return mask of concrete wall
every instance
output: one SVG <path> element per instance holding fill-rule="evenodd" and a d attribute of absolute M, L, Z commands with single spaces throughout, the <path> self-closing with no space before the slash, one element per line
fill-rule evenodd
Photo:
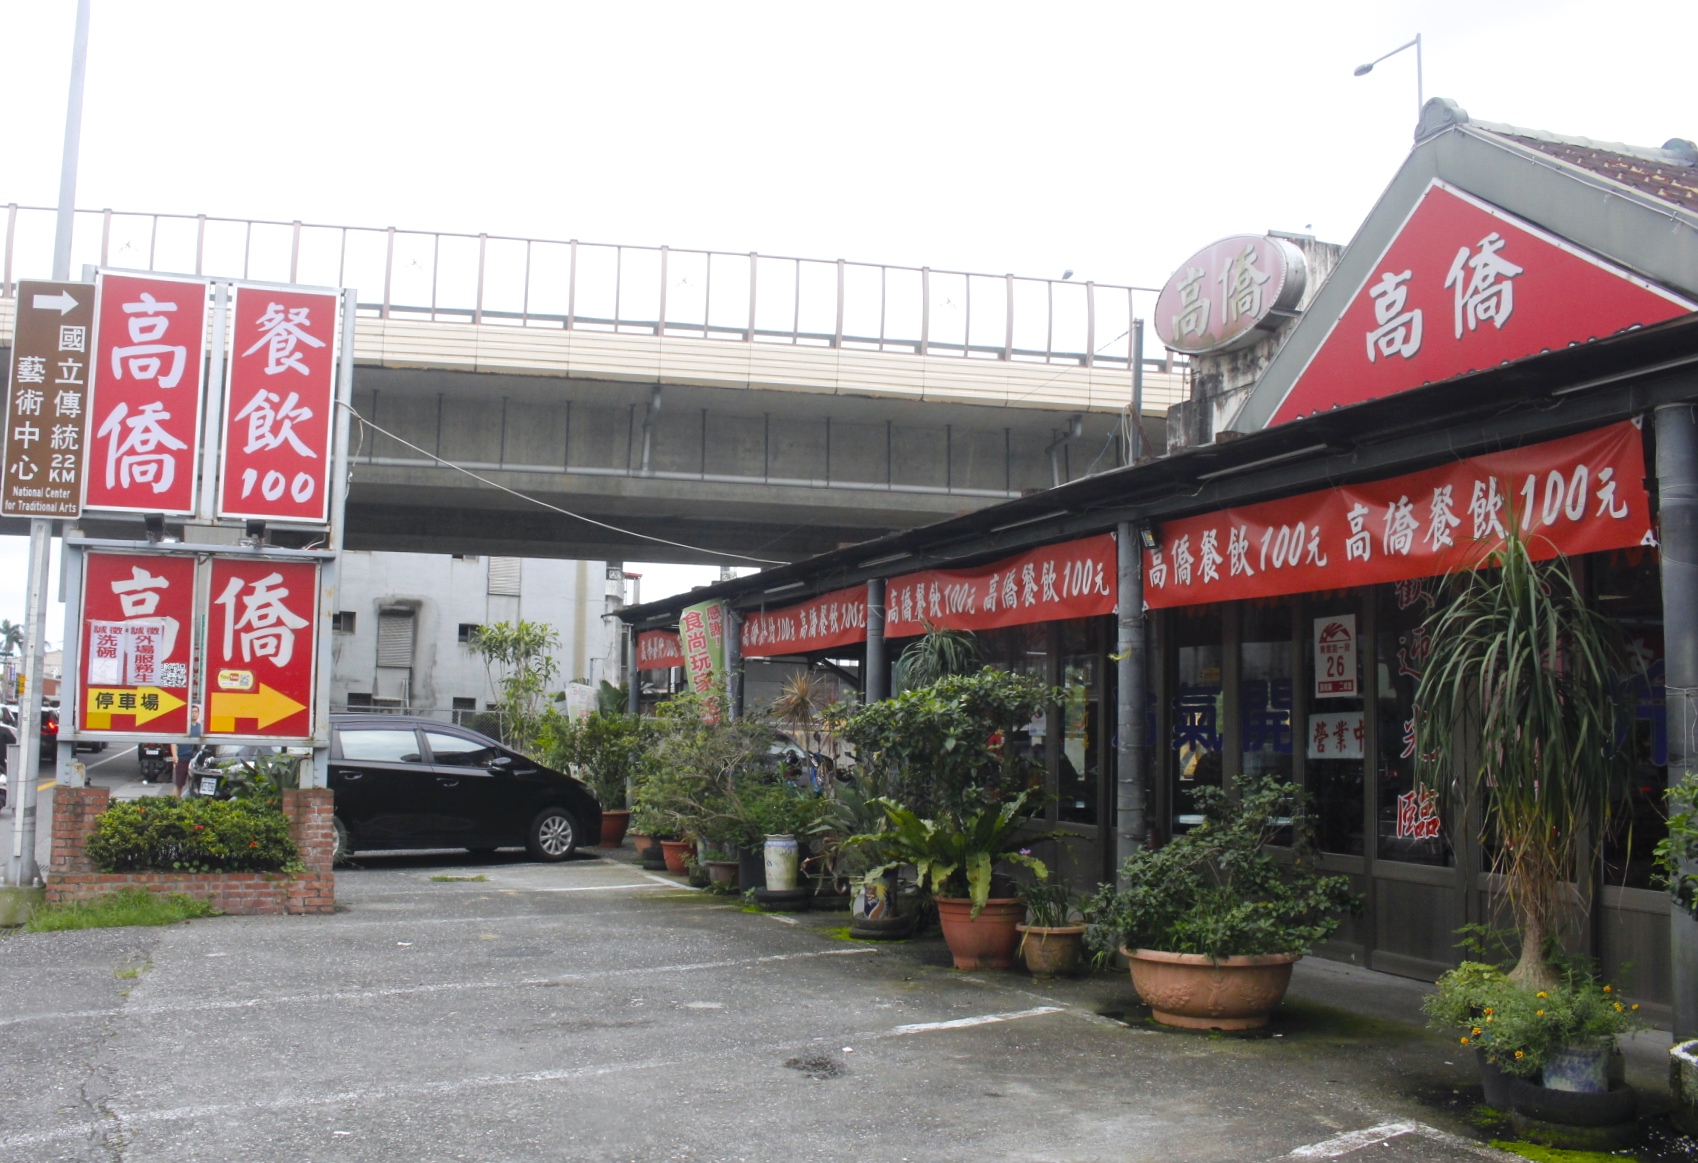
<path fill-rule="evenodd" d="M 333 633 L 332 703 L 338 710 L 346 705 L 350 693 L 402 699 L 415 711 L 450 710 L 455 698 L 473 698 L 481 711 L 495 695 L 481 658 L 457 638 L 459 625 L 527 620 L 551 624 L 559 633 L 560 686 L 575 679 L 620 681 L 618 638 L 607 623 L 609 585 L 606 562 L 522 558 L 518 596 L 489 594 L 490 558 L 390 552 L 346 551 L 343 556 L 339 609 L 354 614 L 354 630 Z M 380 667 L 376 661 L 380 611 L 387 606 L 414 610 L 414 647 L 411 668 Z"/>

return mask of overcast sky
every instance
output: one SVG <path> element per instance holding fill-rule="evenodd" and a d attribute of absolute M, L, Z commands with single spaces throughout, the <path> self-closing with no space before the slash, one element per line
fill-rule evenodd
<path fill-rule="evenodd" d="M 94 0 L 78 206 L 508 234 L 863 260 L 1158 285 L 1185 255 L 1224 234 L 1286 229 L 1347 242 L 1408 150 L 1417 107 L 1413 50 L 1356 79 L 1352 67 L 1422 33 L 1427 95 L 1453 97 L 1477 118 L 1647 146 L 1698 134 L 1690 81 L 1668 50 L 1698 34 L 1698 5 L 1688 0 L 1639 0 L 1630 11 L 1595 2 L 1267 3 L 793 3 L 381 3 L 363 0 L 278 5 Z M 51 206 L 57 197 L 73 0 L 14 0 L 0 4 L 9 111 L 0 121 L 0 201 Z M 22 619 L 24 539 L 0 537 L 0 617 Z M 644 598 L 661 596 L 662 572 L 648 569 Z M 716 572 L 664 571 L 679 586 Z"/>

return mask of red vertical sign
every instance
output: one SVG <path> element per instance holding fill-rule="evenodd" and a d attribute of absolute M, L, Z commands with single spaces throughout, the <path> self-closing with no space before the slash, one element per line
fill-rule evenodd
<path fill-rule="evenodd" d="M 217 557 L 212 560 L 204 659 L 203 716 L 206 736 L 230 735 L 305 738 L 312 734 L 316 648 L 318 567 L 315 563 Z"/>
<path fill-rule="evenodd" d="M 206 337 L 206 282 L 145 276 L 102 274 L 97 284 L 95 349 L 90 363 L 89 452 L 85 464 L 84 507 L 148 513 L 186 514 L 194 511 Z"/>
<path fill-rule="evenodd" d="M 287 521 L 325 522 L 328 515 L 329 469 L 337 348 L 338 296 L 332 293 L 241 287 L 234 295 L 229 326 L 233 339 L 225 398 L 218 516 Z"/>
<path fill-rule="evenodd" d="M 140 729 L 162 736 L 186 736 L 189 730 L 189 666 L 194 615 L 194 560 L 188 557 L 90 552 L 84 566 L 82 619 L 79 645 L 79 686 L 73 697 L 79 729 L 84 734 L 111 732 L 130 734 Z"/>

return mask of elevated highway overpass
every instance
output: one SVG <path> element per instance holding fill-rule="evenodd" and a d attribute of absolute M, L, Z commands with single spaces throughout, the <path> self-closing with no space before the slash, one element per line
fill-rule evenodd
<path fill-rule="evenodd" d="M 714 551 L 786 561 L 948 516 L 1125 463 L 1136 368 L 1149 440 L 1160 441 L 1160 416 L 1184 394 L 1184 367 L 1132 357 L 1133 320 L 1153 306 L 1153 291 L 1122 286 L 747 254 L 102 211 L 78 213 L 73 262 L 219 277 L 359 287 L 361 306 L 356 342 L 354 458 L 348 514 L 349 547 L 605 559 L 723 560 Z M 46 271 L 51 210 L 7 206 L 0 346 L 10 344 L 14 280 Z M 574 519 L 558 509 L 697 548 L 662 547 Z M 493 489 L 452 464 L 513 491 Z"/>

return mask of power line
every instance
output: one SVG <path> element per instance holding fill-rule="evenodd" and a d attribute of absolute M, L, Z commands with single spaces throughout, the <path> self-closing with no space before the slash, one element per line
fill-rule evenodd
<path fill-rule="evenodd" d="M 362 426 L 387 437 L 408 448 L 446 467 L 461 473 L 480 483 L 546 509 L 609 531 L 646 541 L 699 553 L 768 565 L 790 564 L 785 561 L 714 550 L 643 533 L 611 524 L 565 509 L 501 484 L 426 450 L 371 422 L 346 403 L 338 401 Z"/>

